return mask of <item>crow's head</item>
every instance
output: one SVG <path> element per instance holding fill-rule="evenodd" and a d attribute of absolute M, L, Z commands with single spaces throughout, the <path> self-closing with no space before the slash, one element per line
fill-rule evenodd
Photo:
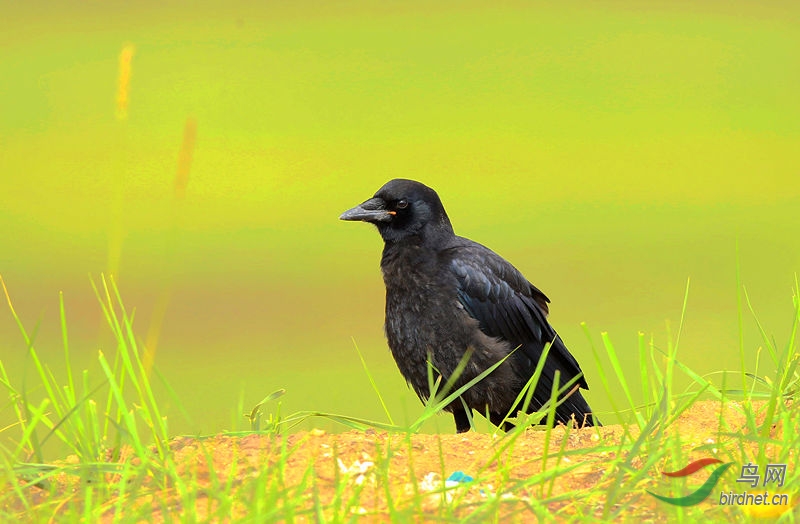
<path fill-rule="evenodd" d="M 340 220 L 363 221 L 376 225 L 385 242 L 394 242 L 416 236 L 422 241 L 433 240 L 443 235 L 452 235 L 453 231 L 448 217 L 436 192 L 423 184 L 412 180 L 402 179 L 395 179 L 388 182 L 375 193 L 374 197 L 340 215 Z"/>

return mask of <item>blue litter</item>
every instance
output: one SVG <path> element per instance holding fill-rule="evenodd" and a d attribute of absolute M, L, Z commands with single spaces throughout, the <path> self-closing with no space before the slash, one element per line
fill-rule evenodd
<path fill-rule="evenodd" d="M 473 477 L 470 476 L 459 470 L 452 473 L 446 480 L 455 482 L 460 483 L 464 483 L 474 481 Z"/>

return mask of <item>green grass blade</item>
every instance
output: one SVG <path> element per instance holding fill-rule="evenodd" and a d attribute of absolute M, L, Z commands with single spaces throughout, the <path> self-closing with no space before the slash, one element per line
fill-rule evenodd
<path fill-rule="evenodd" d="M 390 424 L 394 425 L 394 422 L 381 393 L 367 365 L 362 353 L 359 348 L 354 338 L 351 339 L 360 359 L 363 368 L 373 389 L 379 400 L 383 410 Z"/>

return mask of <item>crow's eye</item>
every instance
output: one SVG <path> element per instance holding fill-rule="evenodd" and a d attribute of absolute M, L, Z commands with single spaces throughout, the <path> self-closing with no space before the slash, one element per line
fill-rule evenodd
<path fill-rule="evenodd" d="M 396 204 L 396 208 L 399 209 L 404 209 L 408 207 L 408 202 L 405 200 L 399 200 Z"/>

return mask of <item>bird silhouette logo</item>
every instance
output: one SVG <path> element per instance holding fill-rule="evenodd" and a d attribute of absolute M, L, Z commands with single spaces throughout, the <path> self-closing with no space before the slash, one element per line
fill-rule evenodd
<path fill-rule="evenodd" d="M 672 505 L 685 507 L 696 505 L 706 499 L 717 484 L 724 473 L 733 463 L 722 463 L 721 460 L 713 458 L 704 458 L 692 462 L 680 470 L 669 472 L 663 471 L 662 475 L 674 478 L 686 477 L 691 475 L 710 465 L 719 464 L 704 483 L 693 492 L 687 495 L 679 497 L 668 497 L 646 490 L 650 495 L 662 501 Z"/>

